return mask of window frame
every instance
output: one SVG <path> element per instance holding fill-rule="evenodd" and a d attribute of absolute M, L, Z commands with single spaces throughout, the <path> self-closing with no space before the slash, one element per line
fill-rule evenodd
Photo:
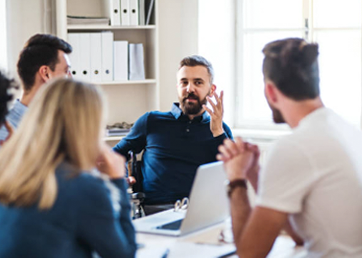
<path fill-rule="evenodd" d="M 235 15 L 235 21 L 236 27 L 235 31 L 236 53 L 235 60 L 236 68 L 235 79 L 236 81 L 234 90 L 235 94 L 235 104 L 233 110 L 234 124 L 234 128 L 240 132 L 253 130 L 263 132 L 260 134 L 265 134 L 265 131 L 269 131 L 274 135 L 278 130 L 282 136 L 283 135 L 288 132 L 290 132 L 290 127 L 286 124 L 276 124 L 271 121 L 242 118 L 243 114 L 239 111 L 243 110 L 242 103 L 245 98 L 244 94 L 245 90 L 243 83 L 243 79 L 245 71 L 243 64 L 244 34 L 252 32 L 272 32 L 297 31 L 304 32 L 304 38 L 309 41 L 315 41 L 315 36 L 317 32 L 326 31 L 338 31 L 359 30 L 361 37 L 361 50 L 362 48 L 362 24 L 358 27 L 346 27 L 334 28 L 330 27 L 326 28 L 318 27 L 314 26 L 313 4 L 314 0 L 303 0 L 303 6 L 302 15 L 307 22 L 304 27 L 298 28 L 274 28 L 270 29 L 266 28 L 244 28 L 244 0 L 234 0 L 237 15 Z M 359 128 L 362 128 L 362 93 L 360 97 L 361 108 Z M 362 71 L 361 73 L 361 90 L 362 88 Z M 362 53 L 361 55 L 361 65 L 362 63 Z"/>

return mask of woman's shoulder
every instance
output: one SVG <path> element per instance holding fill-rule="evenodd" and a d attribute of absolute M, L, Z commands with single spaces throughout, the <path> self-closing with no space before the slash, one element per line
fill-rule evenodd
<path fill-rule="evenodd" d="M 75 191 L 79 194 L 83 193 L 88 194 L 95 193 L 99 194 L 100 190 L 101 192 L 105 191 L 105 187 L 104 180 L 94 171 L 83 171 L 76 168 L 70 164 L 63 161 L 56 169 L 56 174 L 59 187 L 63 186 L 69 190 Z"/>

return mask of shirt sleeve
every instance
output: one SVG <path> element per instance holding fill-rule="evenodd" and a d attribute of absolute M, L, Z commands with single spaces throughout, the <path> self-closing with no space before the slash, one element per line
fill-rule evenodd
<path fill-rule="evenodd" d="M 302 209 L 303 201 L 315 181 L 315 170 L 307 154 L 295 144 L 289 141 L 281 140 L 270 149 L 264 166 L 259 177 L 258 188 L 258 193 L 256 201 L 256 205 L 265 207 L 288 213 L 299 213 Z"/>
<path fill-rule="evenodd" d="M 224 123 L 223 124 L 224 133 L 216 137 L 214 137 L 208 142 L 208 146 L 207 150 L 209 154 L 212 158 L 209 162 L 216 161 L 216 156 L 218 153 L 218 149 L 219 145 L 223 144 L 223 141 L 228 138 L 233 139 L 233 137 L 231 131 L 228 126 Z"/>
<path fill-rule="evenodd" d="M 135 233 L 130 216 L 130 205 L 128 200 L 128 196 L 126 192 L 126 183 L 124 179 L 113 180 L 114 185 L 120 190 L 120 211 L 115 210 L 110 197 L 111 194 L 109 189 L 101 179 L 93 178 L 88 180 L 80 186 L 79 201 L 77 216 L 77 233 L 78 237 L 95 251 L 103 258 L 124 257 L 128 258 L 135 257 L 136 248 L 135 237 Z"/>
<path fill-rule="evenodd" d="M 0 129 L 0 141 L 4 141 L 6 139 L 8 135 L 8 131 L 6 130 L 5 126 L 2 125 Z"/>
<path fill-rule="evenodd" d="M 225 133 L 227 137 L 228 138 L 233 140 L 233 137 L 231 129 L 230 130 L 229 126 L 224 123 L 223 124 L 223 128 Z"/>
<path fill-rule="evenodd" d="M 113 148 L 114 151 L 126 157 L 127 157 L 129 151 L 131 150 L 138 154 L 140 152 L 145 148 L 146 144 L 147 128 L 147 124 L 149 113 L 147 113 L 142 116 L 136 121 L 128 135 L 124 138 L 115 146 Z"/>

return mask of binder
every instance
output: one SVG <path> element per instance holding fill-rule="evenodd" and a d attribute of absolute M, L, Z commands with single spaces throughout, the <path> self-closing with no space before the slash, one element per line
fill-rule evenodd
<path fill-rule="evenodd" d="M 80 72 L 80 38 L 79 33 L 68 33 L 68 43 L 72 46 L 73 50 L 71 54 L 70 53 L 71 67 L 71 73 L 73 78 L 76 79 L 81 79 Z"/>
<path fill-rule="evenodd" d="M 101 49 L 100 53 L 101 51 L 102 60 L 101 65 L 102 69 L 101 74 L 101 80 L 104 81 L 112 81 L 113 79 L 113 32 L 109 31 L 107 31 L 101 33 L 101 42 L 102 40 Z"/>
<path fill-rule="evenodd" d="M 89 82 L 91 81 L 90 74 L 90 61 L 91 63 L 90 56 L 90 33 L 81 33 L 79 34 L 80 42 L 79 47 L 80 47 L 79 51 L 80 67 L 80 75 L 79 79 Z"/>
<path fill-rule="evenodd" d="M 145 80 L 144 61 L 143 44 L 141 43 L 137 43 L 139 44 L 129 44 L 129 80 Z"/>
<path fill-rule="evenodd" d="M 145 24 L 145 0 L 139 0 L 139 25 L 144 26 Z"/>
<path fill-rule="evenodd" d="M 101 73 L 102 65 L 101 67 L 102 59 L 102 52 L 99 50 L 102 48 L 101 33 L 91 33 L 90 36 L 90 60 L 91 58 L 90 67 L 90 77 L 92 82 L 100 82 L 101 80 Z"/>
<path fill-rule="evenodd" d="M 121 19 L 120 0 L 106 0 L 105 3 L 106 6 L 105 7 L 108 12 L 110 20 L 110 25 L 113 26 L 117 26 L 121 25 Z"/>
<path fill-rule="evenodd" d="M 128 80 L 128 41 L 114 41 L 114 80 L 117 81 L 123 81 Z"/>
<path fill-rule="evenodd" d="M 130 21 L 130 25 L 134 26 L 138 26 L 139 24 L 139 11 L 138 0 L 128 0 L 129 2 L 129 9 Z"/>
<path fill-rule="evenodd" d="M 129 0 L 119 0 L 122 2 L 120 3 L 121 9 L 121 22 L 122 26 L 129 26 L 130 24 L 129 4 Z"/>
<path fill-rule="evenodd" d="M 147 25 L 149 25 L 152 19 L 151 18 L 153 15 L 154 0 L 146 0 L 147 13 L 146 24 Z"/>

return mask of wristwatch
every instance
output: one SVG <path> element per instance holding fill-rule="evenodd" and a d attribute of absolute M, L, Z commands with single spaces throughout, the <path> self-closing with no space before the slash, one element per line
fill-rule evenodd
<path fill-rule="evenodd" d="M 226 183 L 227 194 L 230 199 L 231 195 L 235 188 L 239 187 L 243 187 L 243 188 L 247 189 L 247 181 L 244 179 L 238 179 L 231 181 L 227 180 Z"/>

